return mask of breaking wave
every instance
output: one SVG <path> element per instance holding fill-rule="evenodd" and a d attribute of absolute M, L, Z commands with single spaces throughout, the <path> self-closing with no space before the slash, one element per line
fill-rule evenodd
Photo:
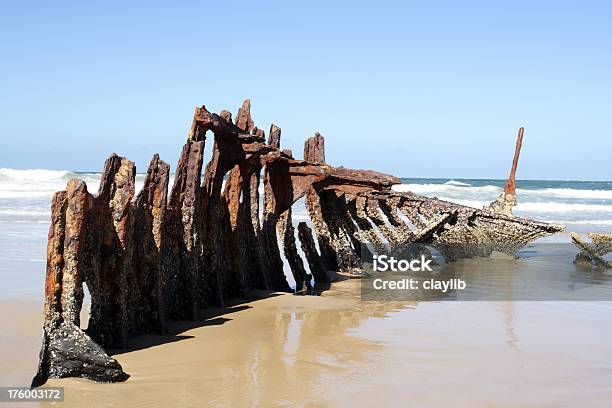
<path fill-rule="evenodd" d="M 578 225 L 601 226 L 605 226 L 612 227 L 612 219 L 606 219 L 602 220 L 548 220 L 548 222 L 557 224 L 574 225 Z"/>
<path fill-rule="evenodd" d="M 0 168 L 0 198 L 24 198 L 45 197 L 50 196 L 56 191 L 63 189 L 68 179 L 75 174 L 68 171 L 60 170 L 61 171 L 39 169 L 21 170 Z"/>
<path fill-rule="evenodd" d="M 0 199 L 17 199 L 21 198 L 28 199 L 38 198 L 45 199 L 50 198 L 54 192 L 64 190 L 68 180 L 75 178 L 80 179 L 86 182 L 90 192 L 94 193 L 97 191 L 101 175 L 100 173 L 78 173 L 62 170 L 51 170 L 37 169 L 23 170 L 0 168 Z M 136 193 L 141 189 L 146 174 L 136 174 Z M 171 175 L 170 181 L 172 184 L 173 178 Z"/>
<path fill-rule="evenodd" d="M 62 179 L 71 173 L 68 171 L 61 170 L 59 171 L 53 170 L 37 169 L 21 170 L 5 168 L 0 168 L 0 181 L 8 180 L 10 179 L 22 181 L 47 181 L 51 180 Z"/>
<path fill-rule="evenodd" d="M 518 211 L 530 212 L 534 213 L 538 212 L 547 213 L 570 213 L 574 212 L 581 213 L 589 212 L 591 213 L 595 212 L 600 213 L 612 213 L 612 205 L 575 204 L 551 202 L 519 202 L 515 208 Z"/>
<path fill-rule="evenodd" d="M 45 209 L 40 208 L 36 209 L 24 209 L 0 208 L 0 215 L 19 216 L 50 216 L 49 212 Z"/>
<path fill-rule="evenodd" d="M 449 182 L 444 183 L 445 185 L 460 186 L 467 187 L 471 186 L 471 184 L 458 181 L 454 180 L 447 181 Z"/>
<path fill-rule="evenodd" d="M 520 182 L 517 191 L 518 204 L 515 208 L 515 214 L 570 225 L 595 225 L 612 227 L 612 182 L 531 181 Z M 84 179 L 91 193 L 96 193 L 100 179 L 100 173 L 77 173 L 64 170 L 49 170 L 41 169 L 21 170 L 0 168 L 0 222 L 35 222 L 40 221 L 48 222 L 51 197 L 53 193 L 64 189 L 68 180 L 72 178 Z M 500 180 L 404 179 L 404 183 L 393 187 L 395 191 L 408 192 L 441 199 L 476 208 L 481 208 L 487 205 L 501 193 L 505 181 Z M 295 219 L 301 221 L 307 219 L 305 211 L 299 210 L 304 204 L 300 204 L 294 213 Z M 136 174 L 136 194 L 140 190 L 146 174 Z M 170 189 L 173 183 L 173 176 L 170 177 Z M 263 185 L 260 185 L 260 194 L 263 194 Z"/>
<path fill-rule="evenodd" d="M 462 183 L 461 185 L 455 184 L 419 184 L 411 183 L 409 184 L 402 184 L 393 186 L 393 190 L 401 192 L 411 192 L 428 195 L 429 194 L 454 193 L 463 193 L 461 194 L 470 193 L 498 193 L 502 191 L 500 187 L 489 185 L 477 187 Z"/>
<path fill-rule="evenodd" d="M 598 199 L 605 200 L 612 200 L 612 190 L 589 190 L 566 188 L 546 188 L 544 189 L 535 190 L 525 189 L 517 189 L 517 195 L 523 194 L 530 196 L 544 196 L 566 198 Z"/>

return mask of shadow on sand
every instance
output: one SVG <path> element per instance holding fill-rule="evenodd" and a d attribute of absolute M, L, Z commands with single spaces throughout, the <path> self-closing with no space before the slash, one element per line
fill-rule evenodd
<path fill-rule="evenodd" d="M 259 300 L 280 296 L 280 293 L 270 293 L 263 291 L 252 291 L 245 299 L 234 299 L 227 301 L 225 307 L 208 307 L 201 310 L 201 319 L 196 321 L 172 321 L 168 323 L 167 334 L 146 334 L 135 337 L 129 340 L 127 349 L 110 349 L 106 351 L 112 356 L 119 355 L 133 351 L 145 349 L 168 343 L 172 343 L 193 338 L 195 336 L 187 335 L 182 335 L 187 331 L 196 328 L 211 326 L 221 325 L 233 319 L 226 317 L 233 313 L 253 308 L 248 303 Z"/>

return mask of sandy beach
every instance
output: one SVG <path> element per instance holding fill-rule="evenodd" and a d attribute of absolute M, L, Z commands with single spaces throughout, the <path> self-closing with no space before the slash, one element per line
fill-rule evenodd
<path fill-rule="evenodd" d="M 50 380 L 46 386 L 65 386 L 65 407 L 272 406 L 396 406 L 400 401 L 407 406 L 432 407 L 448 406 L 471 407 L 606 407 L 612 396 L 612 349 L 609 317 L 612 307 L 609 302 L 412 302 L 392 301 L 380 302 L 359 300 L 359 280 L 346 280 L 335 284 L 320 296 L 299 296 L 280 294 L 257 300 L 236 302 L 226 309 L 205 309 L 206 319 L 200 322 L 174 322 L 168 336 L 148 335 L 132 338 L 128 352 L 115 352 L 114 356 L 131 376 L 125 383 L 100 384 L 80 379 Z M 9 336 L 3 336 L 0 359 L 2 363 L 1 385 L 26 385 L 36 368 L 40 340 L 40 303 L 16 300 L 2 302 L 2 324 Z"/>

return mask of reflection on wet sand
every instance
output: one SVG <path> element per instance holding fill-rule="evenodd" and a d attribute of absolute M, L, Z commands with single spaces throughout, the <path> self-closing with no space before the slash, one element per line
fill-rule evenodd
<path fill-rule="evenodd" d="M 282 295 L 231 307 L 221 316 L 216 316 L 194 329 L 181 321 L 174 324 L 172 336 L 142 336 L 135 339 L 129 347 L 135 351 L 114 355 L 133 377 L 123 384 L 98 384 L 78 379 L 54 380 L 48 384 L 68 387 L 65 406 L 79 406 L 96 401 L 126 406 L 138 402 L 144 406 L 168 406 L 177 404 L 187 407 L 196 400 L 206 406 L 272 406 L 293 403 L 323 403 L 321 392 L 334 382 L 350 382 L 372 363 L 376 353 L 382 350 L 383 343 L 353 335 L 352 330 L 358 327 L 364 319 L 385 317 L 391 313 L 412 305 L 407 302 L 360 302 L 358 280 L 338 283 L 338 290 L 333 289 L 318 297 Z"/>

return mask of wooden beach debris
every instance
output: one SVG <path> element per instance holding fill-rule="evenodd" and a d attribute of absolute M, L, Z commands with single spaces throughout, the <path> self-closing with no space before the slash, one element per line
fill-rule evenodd
<path fill-rule="evenodd" d="M 604 256 L 612 252 L 612 234 L 608 234 L 588 233 L 587 236 L 591 239 L 591 243 L 584 240 L 576 233 L 571 233 L 572 242 L 582 251 L 575 258 L 574 263 L 583 265 L 594 266 L 600 268 L 604 268 L 608 269 L 612 268 L 612 263 L 604 258 Z"/>
<path fill-rule="evenodd" d="M 419 243 L 436 246 L 448 260 L 487 254 L 494 250 L 510 254 L 534 239 L 558 232 L 562 227 L 513 216 L 507 211 L 481 210 L 422 196 L 394 191 L 392 187 L 402 182 L 397 177 L 373 171 L 334 167 L 326 162 L 324 138 L 319 132 L 305 141 L 303 159 L 294 158 L 291 149 L 281 149 L 281 128 L 272 124 L 267 138 L 251 117 L 251 101 L 245 100 L 235 116 L 225 110 L 215 115 L 202 106 L 197 108 L 175 172 L 173 186 L 169 189 L 170 167 L 155 154 L 150 163 L 142 190 L 135 194 L 135 163 L 113 153 L 106 161 L 97 195 L 90 194 L 84 181 L 70 180 L 65 191 L 54 194 L 48 245 L 43 335 L 39 369 L 32 384 L 38 387 L 49 378 L 78 377 L 107 382 L 124 381 L 128 376 L 105 349 L 127 349 L 131 338 L 142 334 L 166 332 L 168 320 L 199 320 L 202 308 L 222 305 L 230 298 L 246 296 L 253 290 L 312 293 L 313 285 L 328 284 L 339 274 L 362 276 L 362 246 Z M 79 319 L 85 284 L 91 296 L 91 312 L 86 330 L 80 329 Z M 520 148 L 521 131 L 504 203 L 514 202 L 514 176 Z M 296 222 L 294 209 L 303 202 L 309 220 Z M 205 142 L 212 135 L 212 155 L 203 169 Z M 290 286 L 287 275 L 292 276 L 297 286 Z M 263 205 L 260 209 L 260 190 L 263 186 Z"/>

